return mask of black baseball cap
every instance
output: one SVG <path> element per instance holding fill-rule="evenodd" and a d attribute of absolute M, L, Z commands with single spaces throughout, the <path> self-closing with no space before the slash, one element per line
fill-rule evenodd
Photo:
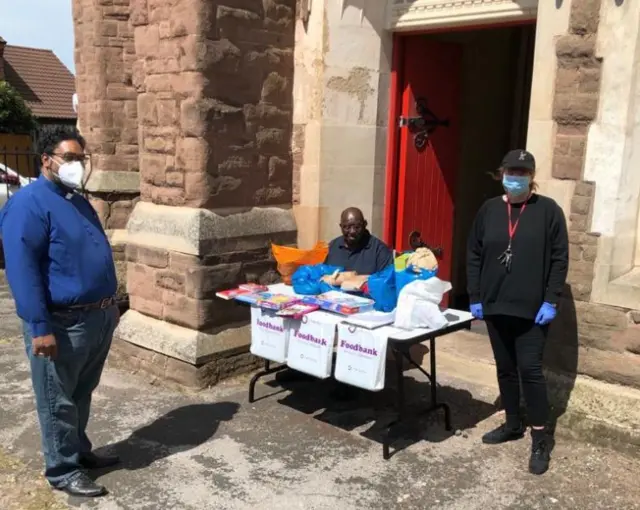
<path fill-rule="evenodd" d="M 502 168 L 511 169 L 517 168 L 535 171 L 536 165 L 534 156 L 529 152 L 523 149 L 516 149 L 508 152 L 503 158 L 501 166 Z"/>

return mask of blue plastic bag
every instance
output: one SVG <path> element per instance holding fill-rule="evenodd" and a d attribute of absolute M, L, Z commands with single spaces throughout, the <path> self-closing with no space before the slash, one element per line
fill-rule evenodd
<path fill-rule="evenodd" d="M 342 267 L 326 265 L 327 264 L 318 264 L 316 265 L 306 265 L 302 266 L 296 271 L 292 277 L 292 285 L 296 294 L 305 295 L 317 295 L 335 289 L 327 283 L 321 281 L 321 277 L 335 273 L 337 271 L 344 271 Z"/>
<path fill-rule="evenodd" d="M 388 267 L 381 271 L 370 276 L 367 281 L 368 295 L 374 302 L 374 310 L 384 312 L 391 312 L 396 308 L 397 302 L 397 298 L 395 276 L 395 270 L 393 265 L 389 265 Z"/>
<path fill-rule="evenodd" d="M 414 281 L 419 280 L 426 280 L 433 277 L 437 275 L 437 270 L 431 271 L 423 269 L 416 273 L 412 268 L 409 267 L 405 269 L 395 272 L 396 296 L 397 297 L 404 286 Z"/>

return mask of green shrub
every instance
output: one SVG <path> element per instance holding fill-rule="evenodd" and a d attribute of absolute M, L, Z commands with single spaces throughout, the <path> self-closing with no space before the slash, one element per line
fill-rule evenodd
<path fill-rule="evenodd" d="M 16 134 L 29 134 L 36 126 L 36 121 L 31 111 L 21 96 L 10 84 L 5 81 L 0 81 L 0 132 Z"/>

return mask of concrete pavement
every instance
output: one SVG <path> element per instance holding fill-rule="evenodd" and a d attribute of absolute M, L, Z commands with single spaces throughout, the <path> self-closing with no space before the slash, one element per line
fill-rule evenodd
<path fill-rule="evenodd" d="M 382 460 L 378 434 L 383 423 L 391 417 L 390 394 L 361 393 L 356 402 L 334 402 L 330 398 L 331 383 L 292 383 L 285 392 L 268 385 L 258 385 L 258 395 L 277 393 L 252 405 L 246 402 L 246 378 L 235 380 L 203 392 L 191 393 L 153 385 L 143 378 L 109 368 L 95 397 L 90 432 L 96 446 L 121 455 L 123 465 L 95 474 L 111 491 L 110 495 L 99 500 L 77 501 L 49 490 L 42 481 L 38 431 L 27 366 L 16 321 L 6 292 L 0 294 L 0 508 L 25 510 L 70 508 L 112 510 L 154 510 L 173 508 L 181 510 L 292 509 L 467 509 L 640 509 L 639 458 L 583 443 L 560 438 L 554 452 L 551 472 L 539 478 L 526 473 L 529 439 L 499 447 L 486 447 L 479 442 L 481 434 L 500 422 L 491 403 L 496 398 L 494 389 L 441 374 L 442 398 L 452 404 L 454 424 L 460 430 L 452 435 L 444 431 L 441 420 L 433 416 L 422 421 L 420 429 L 389 462 Z M 408 396 L 416 403 L 425 399 L 429 386 L 411 372 L 407 376 Z"/>

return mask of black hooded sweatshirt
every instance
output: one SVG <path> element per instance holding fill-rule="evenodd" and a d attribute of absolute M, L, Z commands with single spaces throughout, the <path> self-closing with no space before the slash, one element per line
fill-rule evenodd
<path fill-rule="evenodd" d="M 553 199 L 533 194 L 526 203 L 512 204 L 511 223 L 519 222 L 512 241 L 512 258 L 510 272 L 498 261 L 509 245 L 508 205 L 503 197 L 496 197 L 485 202 L 478 212 L 468 239 L 467 261 L 468 289 L 471 304 L 482 303 L 484 316 L 504 315 L 530 319 L 535 318 L 543 302 L 557 303 L 562 293 L 568 270 L 568 236 L 565 218 L 562 210 Z"/>

